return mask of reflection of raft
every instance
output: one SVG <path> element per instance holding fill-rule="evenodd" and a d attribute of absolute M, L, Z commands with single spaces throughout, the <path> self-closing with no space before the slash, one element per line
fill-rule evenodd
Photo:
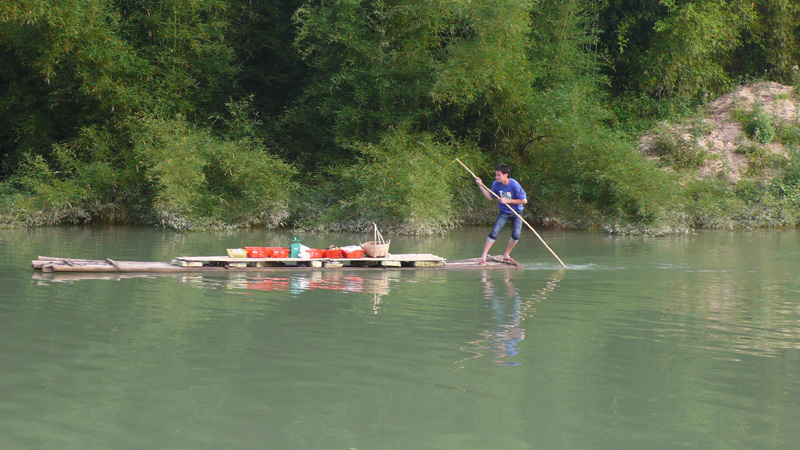
<path fill-rule="evenodd" d="M 308 267 L 335 269 L 366 268 L 376 267 L 381 268 L 411 268 L 458 269 L 523 268 L 518 264 L 504 262 L 498 258 L 490 257 L 485 265 L 480 265 L 478 258 L 464 260 L 448 261 L 441 257 L 429 254 L 394 254 L 381 258 L 304 259 L 292 258 L 230 258 L 226 256 L 204 256 L 194 257 L 184 256 L 173 259 L 170 263 L 162 262 L 130 261 L 76 259 L 41 256 L 32 261 L 32 267 L 43 272 L 177 272 L 203 271 L 303 269 Z"/>

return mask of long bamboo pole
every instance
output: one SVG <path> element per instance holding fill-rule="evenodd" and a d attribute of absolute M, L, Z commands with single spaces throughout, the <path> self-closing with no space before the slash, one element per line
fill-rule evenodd
<path fill-rule="evenodd" d="M 516 212 L 513 208 L 509 206 L 509 210 L 510 210 L 518 217 L 522 220 L 522 221 L 536 236 L 547 249 L 558 261 L 565 269 L 567 266 L 549 246 L 530 224 Z M 457 157 L 455 160 L 471 174 L 473 178 L 478 178 L 465 164 L 460 161 Z M 488 188 L 481 182 L 481 187 L 499 199 L 501 199 L 495 192 Z"/>

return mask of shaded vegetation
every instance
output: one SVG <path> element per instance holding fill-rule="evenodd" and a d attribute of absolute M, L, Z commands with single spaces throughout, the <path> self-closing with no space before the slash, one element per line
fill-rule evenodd
<path fill-rule="evenodd" d="M 494 163 L 504 161 L 529 193 L 531 220 L 568 226 L 605 226 L 608 230 L 681 229 L 697 226 L 794 225 L 798 216 L 795 150 L 780 161 L 757 146 L 745 151 L 753 162 L 751 178 L 770 173 L 770 178 L 737 185 L 724 180 L 695 180 L 682 173 L 703 165 L 709 156 L 696 142 L 661 130 L 656 150 L 660 165 L 637 152 L 637 138 L 661 121 L 681 118 L 746 77 L 761 77 L 792 85 L 798 78 L 800 7 L 787 0 L 744 2 L 653 0 L 638 2 L 567 0 L 559 2 L 358 1 L 142 0 L 10 0 L 0 4 L 0 222 L 7 227 L 72 222 L 148 223 L 183 229 L 289 225 L 316 228 L 361 229 L 376 221 L 393 231 L 411 233 L 439 232 L 462 223 L 484 223 L 494 214 L 465 173 L 452 162 L 458 156 L 489 180 Z M 797 124 L 779 122 L 761 110 L 742 116 L 750 139 L 762 145 L 775 141 L 796 147 L 800 141 Z"/>

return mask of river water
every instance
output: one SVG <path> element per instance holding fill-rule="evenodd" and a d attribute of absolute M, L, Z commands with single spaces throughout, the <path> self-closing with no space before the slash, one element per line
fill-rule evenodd
<path fill-rule="evenodd" d="M 0 449 L 554 449 L 795 448 L 800 439 L 800 281 L 800 231 L 711 232 L 656 238 L 610 236 L 601 233 L 547 231 L 541 234 L 569 267 L 565 271 L 529 232 L 513 253 L 526 270 L 385 270 L 250 272 L 123 277 L 72 277 L 33 273 L 29 263 L 39 255 L 126 260 L 168 261 L 174 256 L 223 254 L 226 248 L 248 245 L 287 245 L 292 232 L 184 233 L 133 227 L 61 227 L 26 230 L 0 230 Z M 435 253 L 450 259 L 479 256 L 487 229 L 467 229 L 436 237 L 392 237 L 391 252 Z M 356 243 L 361 236 L 348 234 L 307 234 L 298 237 L 313 248 Z"/>

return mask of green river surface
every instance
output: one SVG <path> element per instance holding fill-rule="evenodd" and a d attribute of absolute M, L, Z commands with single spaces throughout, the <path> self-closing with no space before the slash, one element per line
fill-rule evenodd
<path fill-rule="evenodd" d="M 162 261 L 183 255 L 221 255 L 230 247 L 289 244 L 293 232 L 257 230 L 219 233 L 185 233 L 137 227 L 59 227 L 0 231 L 0 449 L 781 449 L 797 448 L 800 442 L 800 231 L 707 232 L 669 237 L 619 237 L 596 232 L 543 231 L 542 235 L 569 267 L 564 271 L 528 229 L 513 254 L 526 270 L 363 269 L 340 271 L 302 269 L 278 272 L 234 272 L 172 275 L 70 277 L 34 272 L 29 263 L 39 255 L 100 259 Z M 434 253 L 452 260 L 479 256 L 488 228 L 459 230 L 437 237 L 392 236 L 391 253 Z M 306 234 L 298 237 L 313 248 L 356 243 L 367 237 L 354 234 Z M 509 232 L 506 228 L 493 253 L 501 252 Z"/>

